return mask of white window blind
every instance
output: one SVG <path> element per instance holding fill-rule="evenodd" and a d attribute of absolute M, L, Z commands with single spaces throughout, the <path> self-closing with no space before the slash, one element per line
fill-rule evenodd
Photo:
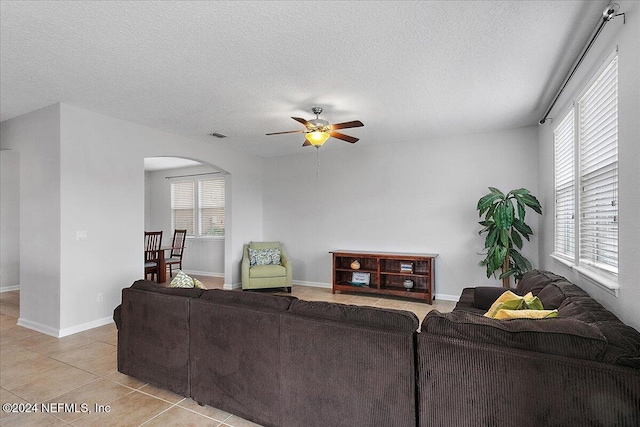
<path fill-rule="evenodd" d="M 225 183 L 224 179 L 212 179 L 208 180 L 203 180 L 198 182 L 199 227 L 199 234 L 203 236 L 224 236 L 225 232 Z"/>
<path fill-rule="evenodd" d="M 171 182 L 171 189 L 172 230 L 186 229 L 189 237 L 213 236 L 225 236 L 225 182 L 224 178 L 214 178 Z"/>
<path fill-rule="evenodd" d="M 171 198 L 172 220 L 172 229 L 186 229 L 188 236 L 194 236 L 194 224 L 195 212 L 194 208 L 195 204 L 194 189 L 194 185 L 193 181 L 183 181 L 181 182 L 175 182 L 171 183 Z"/>
<path fill-rule="evenodd" d="M 555 254 L 573 261 L 575 257 L 575 176 L 574 171 L 575 165 L 574 146 L 574 107 L 567 114 L 554 131 L 555 197 L 555 241 L 554 250 Z"/>
<path fill-rule="evenodd" d="M 579 225 L 580 237 L 579 252 L 580 264 L 588 266 L 614 274 L 618 272 L 618 128 L 617 102 L 618 96 L 617 71 L 617 57 L 616 55 L 578 102 L 580 155 L 579 163 L 580 179 L 579 207 L 580 211 Z"/>

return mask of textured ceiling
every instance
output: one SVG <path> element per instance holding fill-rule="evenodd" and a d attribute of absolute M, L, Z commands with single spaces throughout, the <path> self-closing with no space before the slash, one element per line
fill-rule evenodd
<path fill-rule="evenodd" d="M 5 120 L 60 101 L 125 120 L 263 156 L 301 152 L 304 138 L 301 134 L 268 136 L 264 133 L 303 128 L 289 116 L 312 118 L 311 107 L 318 105 L 325 109 L 321 117 L 333 123 L 360 119 L 366 126 L 343 132 L 361 138 L 359 145 L 423 140 L 434 137 L 520 127 L 537 123 L 600 19 L 607 1 L 509 1 L 333 2 L 329 1 L 289 2 L 158 2 L 46 1 L 0 2 L 0 120 Z M 351 145 L 330 138 L 324 149 L 347 149 Z M 229 136 L 220 140 L 207 135 L 214 131 Z"/>

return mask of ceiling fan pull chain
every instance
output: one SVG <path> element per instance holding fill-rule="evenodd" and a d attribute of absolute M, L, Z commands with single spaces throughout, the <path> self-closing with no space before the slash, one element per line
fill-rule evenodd
<path fill-rule="evenodd" d="M 316 146 L 316 150 L 317 164 L 317 178 L 319 178 L 320 158 L 319 160 L 319 146 Z"/>

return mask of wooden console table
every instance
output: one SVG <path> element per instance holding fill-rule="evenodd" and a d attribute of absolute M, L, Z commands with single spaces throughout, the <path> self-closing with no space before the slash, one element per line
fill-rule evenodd
<path fill-rule="evenodd" d="M 332 293 L 343 291 L 391 295 L 423 300 L 431 304 L 433 297 L 434 275 L 434 261 L 438 254 L 433 254 L 366 252 L 341 250 L 329 252 L 333 255 L 332 272 Z M 404 284 L 408 280 L 412 281 L 413 286 L 407 290 Z M 352 263 L 357 260 L 360 266 L 356 269 L 352 267 Z"/>

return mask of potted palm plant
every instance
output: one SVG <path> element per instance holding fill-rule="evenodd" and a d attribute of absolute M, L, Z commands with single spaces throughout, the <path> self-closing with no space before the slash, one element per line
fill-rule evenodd
<path fill-rule="evenodd" d="M 512 275 L 517 281 L 528 271 L 532 268 L 530 263 L 519 251 L 523 246 L 523 237 L 528 241 L 533 232 L 531 228 L 525 222 L 525 216 L 527 208 L 533 209 L 537 214 L 542 214 L 541 205 L 537 199 L 529 190 L 522 188 L 510 191 L 506 195 L 495 187 L 489 187 L 490 192 L 478 201 L 477 208 L 480 217 L 484 216 L 483 220 L 479 222 L 484 228 L 478 232 L 479 236 L 486 233 L 484 248 L 486 252 L 485 257 L 478 265 L 486 267 L 487 278 L 501 269 L 500 279 L 502 279 L 504 287 L 509 288 L 509 282 Z"/>

